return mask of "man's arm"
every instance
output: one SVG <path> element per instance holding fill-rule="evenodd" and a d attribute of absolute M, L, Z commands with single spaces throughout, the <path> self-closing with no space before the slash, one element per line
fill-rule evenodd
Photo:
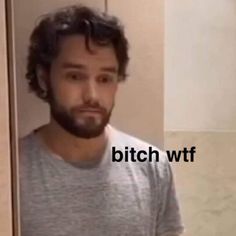
<path fill-rule="evenodd" d="M 157 227 L 157 236 L 179 236 L 184 232 L 184 227 L 182 221 L 182 217 L 181 217 L 179 204 L 175 188 L 175 185 L 172 170 L 168 160 L 165 156 L 162 160 L 162 163 L 159 163 L 158 190 L 158 199 L 159 208 L 158 206 Z"/>

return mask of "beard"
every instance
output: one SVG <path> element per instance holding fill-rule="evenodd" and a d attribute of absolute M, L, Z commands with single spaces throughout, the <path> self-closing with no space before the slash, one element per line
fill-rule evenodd
<path fill-rule="evenodd" d="M 71 134 L 77 137 L 82 138 L 89 139 L 97 137 L 103 133 L 109 122 L 114 105 L 114 103 L 109 111 L 101 106 L 98 102 L 93 101 L 89 101 L 79 106 L 72 107 L 69 111 L 56 101 L 55 97 L 50 89 L 48 96 L 48 101 L 50 105 L 50 109 L 51 115 L 58 124 L 65 130 Z M 87 109 L 93 109 L 97 111 L 96 116 L 90 114 L 84 114 L 83 110 Z"/>

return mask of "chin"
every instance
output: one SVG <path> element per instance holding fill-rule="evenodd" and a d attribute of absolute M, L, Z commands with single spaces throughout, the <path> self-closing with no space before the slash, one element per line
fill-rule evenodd
<path fill-rule="evenodd" d="M 92 130 L 78 130 L 71 132 L 72 134 L 79 138 L 89 139 L 96 138 L 104 133 L 105 128 L 97 130 L 90 131 Z"/>

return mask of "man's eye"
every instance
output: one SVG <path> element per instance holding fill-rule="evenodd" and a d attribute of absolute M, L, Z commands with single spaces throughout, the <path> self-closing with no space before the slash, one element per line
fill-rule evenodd
<path fill-rule="evenodd" d="M 66 76 L 67 79 L 74 81 L 80 81 L 85 79 L 87 77 L 83 75 L 78 73 L 74 73 L 70 72 L 72 73 L 67 73 Z"/>
<path fill-rule="evenodd" d="M 111 83 L 115 81 L 114 77 L 109 75 L 102 75 L 104 76 L 100 76 L 98 80 L 100 83 Z"/>

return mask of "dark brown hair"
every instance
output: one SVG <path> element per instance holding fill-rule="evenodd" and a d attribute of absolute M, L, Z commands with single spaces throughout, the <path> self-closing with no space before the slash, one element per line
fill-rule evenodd
<path fill-rule="evenodd" d="M 31 35 L 27 61 L 27 69 L 26 76 L 30 89 L 35 92 L 37 96 L 44 100 L 43 91 L 38 82 L 37 73 L 37 66 L 41 66 L 45 70 L 50 71 L 50 67 L 53 60 L 59 54 L 59 40 L 67 36 L 76 34 L 85 35 L 85 40 L 86 48 L 92 53 L 91 49 L 89 47 L 89 40 L 91 40 L 98 45 L 105 46 L 111 43 L 114 48 L 119 65 L 119 69 L 118 72 L 123 81 L 126 79 L 126 73 L 127 65 L 129 60 L 128 55 L 128 42 L 125 36 L 123 27 L 117 18 L 84 6 L 78 5 L 74 5 L 59 10 L 55 12 L 45 15 L 34 29 Z"/>

